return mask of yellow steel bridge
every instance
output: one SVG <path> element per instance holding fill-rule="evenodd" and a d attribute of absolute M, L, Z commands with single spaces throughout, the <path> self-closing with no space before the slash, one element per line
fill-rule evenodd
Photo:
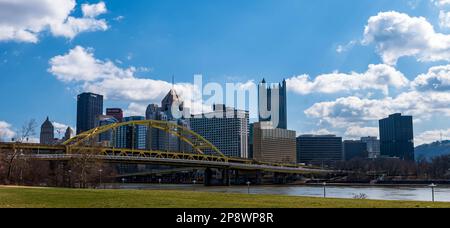
<path fill-rule="evenodd" d="M 171 165 L 183 167 L 218 168 L 245 170 L 256 170 L 283 173 L 329 173 L 333 171 L 301 167 L 296 165 L 284 164 L 264 163 L 246 159 L 227 157 L 216 147 L 210 142 L 200 135 L 185 127 L 165 121 L 144 120 L 142 121 L 133 121 L 102 126 L 80 134 L 68 140 L 61 145 L 56 145 L 52 146 L 48 145 L 21 143 L 0 143 L 0 152 L 5 151 L 23 151 L 34 159 L 45 160 L 68 160 L 88 154 L 93 158 L 108 161 L 106 162 L 135 163 L 145 163 L 164 165 Z M 112 133 L 114 139 L 119 128 L 125 126 L 145 126 L 151 129 L 158 129 L 178 138 L 183 142 L 190 146 L 192 150 L 185 152 L 157 151 L 145 150 L 141 150 L 133 148 L 126 148 L 104 147 L 98 144 L 98 136 L 104 133 Z"/>

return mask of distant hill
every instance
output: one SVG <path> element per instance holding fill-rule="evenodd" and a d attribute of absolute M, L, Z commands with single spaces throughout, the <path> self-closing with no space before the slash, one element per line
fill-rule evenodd
<path fill-rule="evenodd" d="M 441 156 L 446 155 L 450 155 L 450 140 L 446 140 L 448 141 L 437 142 L 429 144 L 422 145 L 415 148 L 415 154 L 416 160 L 420 160 L 424 158 L 428 159 L 432 159 L 432 158 Z"/>

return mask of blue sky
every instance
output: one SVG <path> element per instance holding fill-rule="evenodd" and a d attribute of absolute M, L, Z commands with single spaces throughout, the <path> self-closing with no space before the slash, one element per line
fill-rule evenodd
<path fill-rule="evenodd" d="M 58 7 L 49 0 L 20 0 L 15 13 L 22 15 L 29 14 L 28 7 L 42 9 L 42 15 L 28 15 L 31 19 L 44 15 L 55 18 L 37 25 L 27 21 L 18 21 L 7 15 L 7 2 L 0 0 L 0 31 L 5 34 L 0 36 L 0 127 L 4 137 L 11 136 L 27 119 L 35 118 L 40 124 L 48 115 L 54 121 L 63 125 L 76 126 L 76 95 L 87 88 L 109 94 L 104 107 L 121 107 L 132 115 L 137 113 L 150 103 L 157 102 L 166 91 L 158 83 L 171 81 L 173 74 L 180 85 L 192 83 L 194 74 L 202 74 L 207 81 L 220 83 L 258 81 L 264 77 L 270 82 L 279 82 L 285 78 L 291 80 L 289 96 L 289 127 L 299 133 L 334 133 L 353 139 L 359 134 L 376 134 L 377 118 L 397 111 L 417 116 L 415 127 L 418 143 L 438 140 L 441 133 L 450 138 L 450 92 L 448 63 L 450 59 L 444 52 L 450 51 L 450 26 L 445 20 L 449 8 L 444 0 L 341 0 L 282 0 L 233 0 L 221 1 L 199 0 L 185 1 L 181 0 L 87 1 L 61 0 L 61 4 L 69 7 Z M 138 89 L 139 96 L 122 95 L 112 96 L 115 85 L 110 88 L 99 88 L 102 82 L 125 74 L 134 79 L 148 80 L 149 88 L 122 87 L 132 92 Z M 84 67 L 77 64 L 70 56 L 71 49 L 75 57 L 91 57 L 107 78 L 75 79 Z M 345 86 L 354 87 L 329 90 L 328 85 L 351 76 L 351 72 L 359 73 Z M 419 86 L 416 79 L 419 75 L 428 73 L 432 67 L 443 67 L 438 75 L 427 75 Z M 388 95 L 376 86 L 367 88 L 364 84 L 374 84 L 388 84 Z M 404 41 L 410 35 L 428 38 L 409 43 Z M 322 83 L 312 84 L 318 75 L 327 75 Z M 69 23 L 68 16 L 85 26 L 76 27 Z M 433 26 L 435 36 L 428 36 L 430 32 L 425 23 Z M 310 75 L 308 81 L 295 79 L 304 74 Z M 435 90 L 424 89 L 433 80 L 439 80 L 430 86 Z M 373 30 L 365 34 L 365 26 L 373 26 Z M 371 64 L 379 67 L 366 74 Z M 311 92 L 302 91 L 303 86 L 311 86 Z M 19 35 L 24 31 L 31 31 L 31 36 Z M 82 11 L 82 4 L 93 7 Z M 438 48 L 432 46 L 438 42 L 444 43 Z M 400 102 L 411 103 L 403 105 L 391 104 Z M 395 14 L 379 14 L 385 12 L 395 12 Z M 390 78 L 384 81 L 375 77 Z M 389 29 L 390 35 L 382 34 Z M 377 109 L 376 104 L 384 106 Z M 421 100 L 416 102 L 411 97 Z"/>

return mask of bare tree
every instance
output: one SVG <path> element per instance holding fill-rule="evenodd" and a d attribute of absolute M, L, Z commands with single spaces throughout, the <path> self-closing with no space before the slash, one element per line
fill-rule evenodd
<path fill-rule="evenodd" d="M 7 157 L 5 151 L 4 152 L 1 148 L 0 151 L 0 184 L 4 184 L 6 183 L 7 171 Z"/>
<path fill-rule="evenodd" d="M 35 120 L 31 118 L 31 120 L 27 122 L 23 125 L 19 134 L 19 138 L 16 140 L 18 143 L 22 143 L 29 140 L 29 138 L 35 136 L 36 132 L 37 124 Z M 15 162 L 18 156 L 24 154 L 24 151 L 15 149 L 14 151 L 10 151 L 10 152 L 6 154 L 8 155 L 7 164 L 8 169 L 7 174 L 7 183 L 9 184 L 11 180 L 12 170 L 13 172 Z"/>
<path fill-rule="evenodd" d="M 76 179 L 74 180 L 79 183 L 79 188 L 87 188 L 89 184 L 93 185 L 98 176 L 100 170 L 102 170 L 103 162 L 96 156 L 100 155 L 100 150 L 95 147 L 79 149 L 71 152 L 74 156 L 69 163 L 69 167 L 71 168 L 71 172 Z"/>
<path fill-rule="evenodd" d="M 19 135 L 16 141 L 20 143 L 28 142 L 30 138 L 35 136 L 36 134 L 37 123 L 35 119 L 31 119 L 23 125 L 19 133 Z"/>

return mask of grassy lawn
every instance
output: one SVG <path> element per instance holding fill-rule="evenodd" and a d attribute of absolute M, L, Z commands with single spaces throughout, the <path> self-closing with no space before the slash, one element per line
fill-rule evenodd
<path fill-rule="evenodd" d="M 408 208 L 445 207 L 450 208 L 450 203 L 405 202 L 401 201 L 383 201 L 361 200 L 329 199 L 299 197 L 264 195 L 227 194 L 217 193 L 191 192 L 177 191 L 160 191 L 150 190 L 146 191 L 136 190 L 88 190 L 68 189 L 4 187 L 0 186 L 0 208 L 331 208 Z"/>

